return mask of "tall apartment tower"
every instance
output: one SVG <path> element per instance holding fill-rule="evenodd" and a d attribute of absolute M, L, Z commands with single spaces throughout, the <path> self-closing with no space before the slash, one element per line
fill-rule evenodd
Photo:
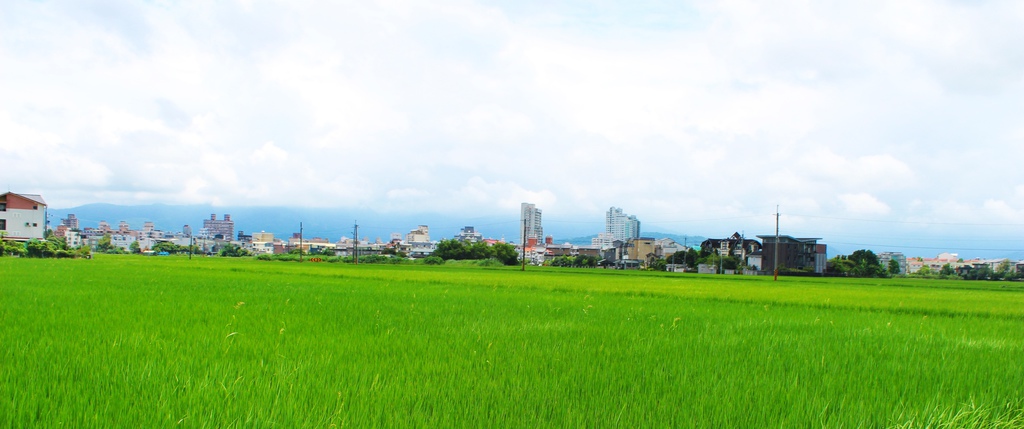
<path fill-rule="evenodd" d="M 210 238 L 214 238 L 219 235 L 222 239 L 231 240 L 234 236 L 234 223 L 231 219 L 230 214 L 225 214 L 223 220 L 217 220 L 216 214 L 211 214 L 210 219 L 203 221 L 203 229 L 206 230 L 206 236 Z"/>
<path fill-rule="evenodd" d="M 67 226 L 67 229 L 74 230 L 79 230 L 79 219 L 77 219 L 75 214 L 68 214 L 68 217 L 65 219 L 61 219 L 61 225 Z"/>
<path fill-rule="evenodd" d="M 631 238 L 639 238 L 640 232 L 640 223 L 636 216 L 625 214 L 621 208 L 611 207 L 606 214 L 606 233 L 611 235 L 613 240 L 625 241 Z"/>
<path fill-rule="evenodd" d="M 521 217 L 520 221 L 525 231 L 525 241 L 532 239 L 539 243 L 544 239 L 542 224 L 542 213 L 541 209 L 536 208 L 535 204 L 523 202 L 521 205 Z"/>

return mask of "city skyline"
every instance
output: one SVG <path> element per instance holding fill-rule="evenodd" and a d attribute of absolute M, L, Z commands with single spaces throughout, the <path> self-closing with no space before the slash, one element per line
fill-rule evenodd
<path fill-rule="evenodd" d="M 349 217 L 360 217 L 360 236 L 387 241 L 393 233 L 404 234 L 422 224 L 429 225 L 435 239 L 452 238 L 464 227 L 472 226 L 486 238 L 501 239 L 517 243 L 521 241 L 522 221 L 520 216 L 472 217 L 456 217 L 433 214 L 414 214 L 406 216 L 376 216 L 363 212 Z M 265 208 L 235 207 L 229 209 L 232 220 L 236 222 L 235 230 L 250 234 L 262 231 L 272 232 L 280 236 L 298 232 L 299 222 L 304 220 L 308 237 L 319 236 L 333 240 L 352 236 L 352 221 L 339 220 L 338 214 L 330 209 L 291 211 L 284 208 Z M 83 212 L 94 213 L 98 206 L 100 213 L 121 215 L 102 215 L 107 219 L 78 215 L 76 220 L 84 226 L 92 226 L 103 219 L 113 226 L 126 218 L 131 226 L 158 219 L 156 228 L 168 231 L 177 231 L 185 224 L 191 225 L 199 233 L 197 225 L 209 219 L 210 206 L 121 206 L 97 205 L 65 209 L 50 209 L 52 225 L 59 225 L 62 217 Z M 879 245 L 860 243 L 847 243 L 824 236 L 821 241 L 829 245 L 829 257 L 849 253 L 859 249 L 869 249 L 879 253 L 896 251 L 911 256 L 929 257 L 942 253 L 957 253 L 966 258 L 997 258 L 1024 259 L 1024 251 L 1009 249 L 982 249 L 964 246 L 956 242 L 931 241 L 927 246 Z M 545 235 L 555 237 L 557 243 L 596 236 L 607 231 L 607 210 L 584 218 L 565 219 L 545 217 Z M 753 230 L 745 227 L 745 219 L 734 219 L 734 228 L 721 233 L 704 231 L 696 224 L 680 229 L 643 228 L 641 234 L 690 236 L 703 238 L 723 238 L 737 232 L 750 236 L 770 234 L 773 230 Z M 822 237 L 818 235 L 789 233 L 783 220 L 782 235 Z M 168 218 L 164 212 L 178 211 Z M 700 243 L 688 242 L 692 246 Z"/>

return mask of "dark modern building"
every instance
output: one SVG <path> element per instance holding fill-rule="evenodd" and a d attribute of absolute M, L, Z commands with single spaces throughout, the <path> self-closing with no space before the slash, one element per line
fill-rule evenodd
<path fill-rule="evenodd" d="M 727 250 L 726 254 L 739 258 L 742 262 L 749 255 L 762 250 L 762 244 L 756 240 L 752 239 L 747 239 L 737 232 L 727 238 L 723 239 L 717 239 L 709 238 L 701 243 L 701 250 L 713 253 L 720 253 L 724 246 Z"/>
<path fill-rule="evenodd" d="M 762 241 L 762 263 L 764 271 L 772 271 L 776 268 L 780 269 L 793 269 L 810 271 L 816 273 L 824 273 L 827 262 L 827 252 L 826 245 L 816 243 L 821 238 L 796 238 L 784 235 L 778 237 L 778 265 L 775 264 L 776 246 L 776 235 L 757 235 Z"/>

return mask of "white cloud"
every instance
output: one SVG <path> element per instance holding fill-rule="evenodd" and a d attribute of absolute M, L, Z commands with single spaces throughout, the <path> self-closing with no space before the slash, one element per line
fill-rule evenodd
<path fill-rule="evenodd" d="M 856 194 L 841 194 L 838 197 L 847 213 L 862 215 L 885 215 L 889 213 L 891 209 L 888 205 L 869 193 L 858 193 Z"/>
<path fill-rule="evenodd" d="M 284 150 L 275 145 L 273 141 L 266 141 L 258 150 L 254 151 L 250 157 L 251 162 L 258 165 L 261 165 L 269 163 L 283 163 L 288 161 L 288 153 Z"/>
<path fill-rule="evenodd" d="M 778 204 L 812 228 L 811 216 L 841 216 L 847 213 L 884 220 L 1002 220 L 1019 210 L 1021 137 L 1019 100 L 1024 99 L 1024 6 L 1012 2 L 876 1 L 837 4 L 787 0 L 769 5 L 750 1 L 547 3 L 500 4 L 455 0 L 426 3 L 395 1 L 319 4 L 300 2 L 55 3 L 7 2 L 0 4 L 0 94 L 0 152 L 9 168 L 0 169 L 0 181 L 19 191 L 43 193 L 55 208 L 96 201 L 127 204 L 159 202 L 261 205 L 282 199 L 292 204 L 517 216 L 520 201 L 536 202 L 550 218 L 594 217 L 613 205 L 644 218 L 713 231 L 765 227 L 762 217 Z M 703 219 L 700 226 L 678 223 L 687 219 Z M 46 176 L 31 172 L 55 165 Z"/>
<path fill-rule="evenodd" d="M 443 122 L 443 130 L 453 138 L 470 140 L 479 143 L 518 143 L 534 129 L 533 121 L 527 116 L 518 112 L 511 111 L 495 104 L 477 105 L 470 111 L 457 117 L 451 117 Z"/>

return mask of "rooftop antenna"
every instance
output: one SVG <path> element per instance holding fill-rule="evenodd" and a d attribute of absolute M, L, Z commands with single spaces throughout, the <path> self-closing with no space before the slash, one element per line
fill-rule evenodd
<path fill-rule="evenodd" d="M 777 204 L 776 217 L 776 230 L 774 248 L 773 264 L 774 266 L 774 280 L 772 281 L 777 281 L 778 277 L 778 257 L 779 235 L 779 207 Z"/>

